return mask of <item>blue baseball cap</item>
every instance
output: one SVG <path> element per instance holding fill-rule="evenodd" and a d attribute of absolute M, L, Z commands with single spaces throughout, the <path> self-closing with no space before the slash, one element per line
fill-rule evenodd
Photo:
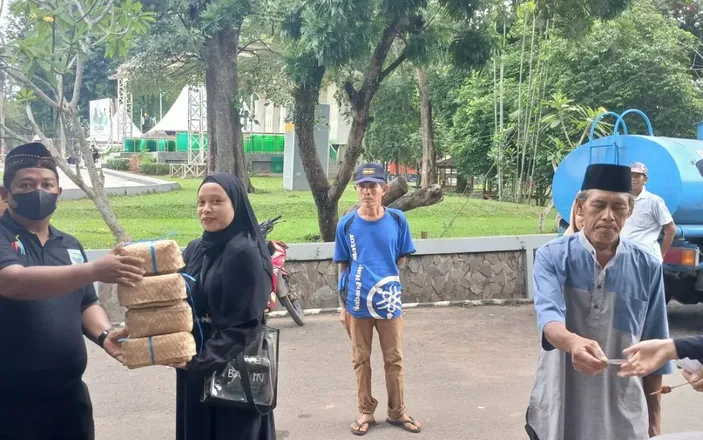
<path fill-rule="evenodd" d="M 354 178 L 355 184 L 366 182 L 377 183 L 386 183 L 386 173 L 382 165 L 373 163 L 366 163 L 357 168 L 354 174 Z"/>

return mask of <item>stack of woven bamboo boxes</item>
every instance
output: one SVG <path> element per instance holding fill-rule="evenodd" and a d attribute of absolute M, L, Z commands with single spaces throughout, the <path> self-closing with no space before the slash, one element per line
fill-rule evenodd
<path fill-rule="evenodd" d="M 187 296 L 185 279 L 178 272 L 184 265 L 179 246 L 174 240 L 160 240 L 151 242 L 139 242 L 127 245 L 121 250 L 121 255 L 135 256 L 144 260 L 145 278 L 133 287 L 118 286 L 118 295 L 120 304 L 128 309 L 125 322 L 130 335 L 123 345 L 123 354 L 125 365 L 129 368 L 137 368 L 153 365 L 171 365 L 189 361 L 196 353 L 195 341 L 191 333 L 193 326 L 193 317 L 190 305 L 186 302 Z"/>

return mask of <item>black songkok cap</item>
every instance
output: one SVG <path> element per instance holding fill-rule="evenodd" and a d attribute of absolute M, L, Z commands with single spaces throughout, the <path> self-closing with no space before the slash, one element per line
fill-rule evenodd
<path fill-rule="evenodd" d="M 15 175 L 18 170 L 29 168 L 45 168 L 51 170 L 58 175 L 55 160 L 49 150 L 42 143 L 36 142 L 25 144 L 16 147 L 7 154 L 5 160 L 5 169 L 4 180 L 8 180 L 8 178 Z M 6 187 L 9 187 L 10 182 L 6 181 L 4 183 Z"/>
<path fill-rule="evenodd" d="M 593 189 L 624 193 L 630 193 L 632 188 L 631 177 L 631 171 L 630 167 L 626 166 L 610 164 L 592 164 L 587 167 L 581 190 L 588 190 Z"/>

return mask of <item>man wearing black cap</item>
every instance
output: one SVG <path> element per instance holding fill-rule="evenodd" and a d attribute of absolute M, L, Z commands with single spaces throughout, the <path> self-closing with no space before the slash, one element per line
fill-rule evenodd
<path fill-rule="evenodd" d="M 117 250 L 94 262 L 88 263 L 83 247 L 75 238 L 49 225 L 61 192 L 55 163 L 49 151 L 40 143 L 30 143 L 18 147 L 7 154 L 0 196 L 8 206 L 0 221 L 0 348 L 4 360 L 0 365 L 0 439 L 26 440 L 33 439 L 94 439 L 91 399 L 82 378 L 86 366 L 87 356 L 83 335 L 87 336 L 119 360 L 122 351 L 118 339 L 125 336 L 123 330 L 112 331 L 108 316 L 98 304 L 93 282 L 117 283 L 131 285 L 141 279 L 143 272 L 136 258 L 119 256 Z"/>
<path fill-rule="evenodd" d="M 387 189 L 385 169 L 379 164 L 364 164 L 357 169 L 354 176 L 356 191 L 360 201 L 360 207 L 340 220 L 337 226 L 334 261 L 340 265 L 340 292 L 344 304 L 340 318 L 351 339 L 353 364 L 356 375 L 357 391 L 357 405 L 360 416 L 351 424 L 351 432 L 356 435 L 365 435 L 375 423 L 374 415 L 378 402 L 372 395 L 370 359 L 374 328 L 378 333 L 384 361 L 387 392 L 388 396 L 387 423 L 413 433 L 420 433 L 421 425 L 407 414 L 404 402 L 402 339 L 403 327 L 400 274 L 399 267 L 403 265 L 407 257 L 415 252 L 407 221 L 402 211 L 386 208 L 382 204 L 382 196 Z"/>
<path fill-rule="evenodd" d="M 660 433 L 659 395 L 648 395 L 661 388 L 661 375 L 672 373 L 672 365 L 668 364 L 643 379 L 618 377 L 618 364 L 624 356 L 623 350 L 641 340 L 669 338 L 661 264 L 643 249 L 618 237 L 633 208 L 630 167 L 596 163 L 588 167 L 581 192 L 577 195 L 576 210 L 584 219 L 583 230 L 574 235 L 560 237 L 539 249 L 536 254 L 534 266 L 535 308 L 542 344 L 534 386 L 528 407 L 526 428 L 531 440 L 641 440 Z"/>

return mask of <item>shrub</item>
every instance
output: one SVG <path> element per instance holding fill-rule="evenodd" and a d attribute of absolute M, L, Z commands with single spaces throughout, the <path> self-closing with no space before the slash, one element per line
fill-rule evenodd
<path fill-rule="evenodd" d="M 106 168 L 121 171 L 129 171 L 129 160 L 122 158 L 117 158 L 115 159 L 111 159 L 107 160 L 106 164 Z"/>
<path fill-rule="evenodd" d="M 137 154 L 137 159 L 139 163 L 140 164 L 152 164 L 156 163 L 156 160 L 151 154 L 142 152 Z"/>
<path fill-rule="evenodd" d="M 139 165 L 139 173 L 147 175 L 168 175 L 170 171 L 170 167 L 169 164 L 155 163 L 143 163 Z"/>

